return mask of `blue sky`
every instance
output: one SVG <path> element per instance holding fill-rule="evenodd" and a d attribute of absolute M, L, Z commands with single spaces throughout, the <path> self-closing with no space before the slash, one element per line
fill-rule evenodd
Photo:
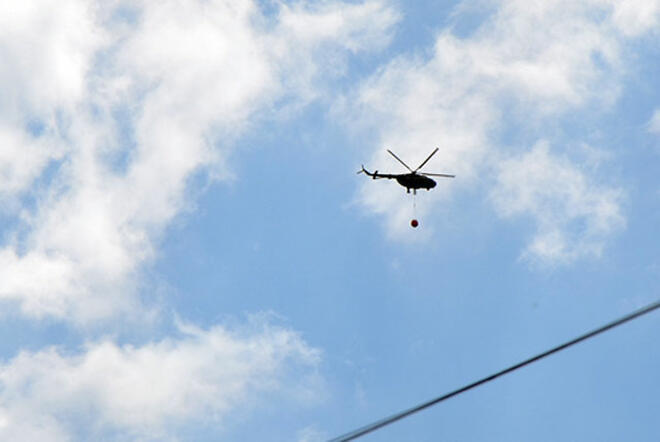
<path fill-rule="evenodd" d="M 555 345 L 656 299 L 660 280 L 658 247 L 660 139 L 660 0 L 401 2 L 383 0 L 306 2 L 37 0 L 0 6 L 0 197 L 0 297 L 4 305 L 0 331 L 0 435 L 6 440 L 225 440 L 322 441 L 453 389 Z M 660 360 L 654 336 L 660 334 L 660 321 L 649 316 L 363 438 L 376 441 L 656 440 Z M 396 174 L 403 168 L 385 152 L 388 147 L 415 166 L 436 147 L 441 148 L 424 169 L 458 175 L 415 197 L 420 228 L 411 230 L 412 197 L 393 181 L 373 181 L 355 174 L 360 165 Z"/>

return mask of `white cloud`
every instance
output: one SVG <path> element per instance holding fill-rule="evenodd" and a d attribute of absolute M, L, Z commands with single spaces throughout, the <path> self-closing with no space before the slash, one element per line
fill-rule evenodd
<path fill-rule="evenodd" d="M 188 178 L 202 170 L 214 178 L 230 178 L 224 159 L 234 140 L 262 114 L 277 110 L 280 102 L 303 104 L 319 95 L 323 85 L 350 52 L 381 48 L 388 40 L 396 15 L 383 1 L 373 0 L 357 4 L 326 2 L 321 6 L 299 1 L 293 6 L 279 5 L 273 16 L 265 16 L 253 0 L 102 2 L 71 0 L 64 2 L 41 0 L 0 6 L 3 63 L 0 67 L 1 89 L 12 92 L 0 96 L 0 142 L 7 146 L 0 155 L 0 198 L 20 198 L 28 193 L 36 202 L 36 209 L 14 204 L 6 208 L 21 216 L 19 226 L 0 251 L 0 298 L 16 302 L 23 313 L 37 317 L 50 315 L 83 323 L 137 309 L 139 302 L 134 294 L 141 266 L 155 255 L 155 243 L 173 217 L 185 210 Z M 44 182 L 34 188 L 35 179 L 45 176 Z"/>
<path fill-rule="evenodd" d="M 657 27 L 660 22 L 660 0 L 628 0 L 624 2 L 615 0 L 611 0 L 608 2 L 614 9 L 613 16 L 613 20 L 617 27 L 625 34 L 629 36 L 636 36 L 649 31 L 655 31 L 657 34 Z"/>
<path fill-rule="evenodd" d="M 86 78 L 90 65 L 90 59 L 104 39 L 104 30 L 96 26 L 93 19 L 94 3 L 77 0 L 34 0 L 23 2 L 3 2 L 0 6 L 0 40 L 4 43 L 0 47 L 0 52 L 3 62 L 0 66 L 0 82 L 3 86 L 3 93 L 0 97 L 0 115 L 5 119 L 10 118 L 16 110 L 43 118 L 52 118 L 53 106 L 70 110 L 77 105 L 87 92 Z"/>
<path fill-rule="evenodd" d="M 531 151 L 516 157 L 502 161 L 498 166 L 497 179 L 492 191 L 491 196 L 500 215 L 507 218 L 524 215 L 533 217 L 537 224 L 537 232 L 523 254 L 524 258 L 548 264 L 569 262 L 585 256 L 600 256 L 606 238 L 625 224 L 620 207 L 622 190 L 591 183 L 587 175 L 571 161 L 552 154 L 546 142 L 538 142 Z"/>
<path fill-rule="evenodd" d="M 656 134 L 660 134 L 660 109 L 656 109 L 654 113 L 648 123 L 648 132 Z"/>
<path fill-rule="evenodd" d="M 42 0 L 25 2 L 1 2 L 0 7 L 0 59 L 0 83 L 2 90 L 0 97 L 0 199 L 12 198 L 25 191 L 51 160 L 59 158 L 66 152 L 66 141 L 57 136 L 55 121 L 58 117 L 56 110 L 72 111 L 86 95 L 86 77 L 92 55 L 104 39 L 102 30 L 95 27 L 90 17 L 90 4 L 76 0 Z M 38 138 L 31 134 L 36 130 L 42 132 Z"/>
<path fill-rule="evenodd" d="M 646 20 L 638 33 L 632 29 L 641 18 L 634 13 L 634 9 L 604 0 L 576 2 L 566 0 L 548 1 L 509 0 L 488 2 L 495 6 L 473 33 L 460 38 L 448 31 L 439 32 L 432 49 L 426 53 L 398 57 L 361 85 L 352 99 L 342 109 L 353 106 L 348 124 L 366 128 L 377 149 L 364 163 L 383 171 L 401 169 L 383 150 L 388 146 L 410 163 L 417 164 L 437 145 L 441 150 L 426 167 L 427 171 L 456 173 L 455 181 L 440 181 L 434 191 L 419 198 L 428 203 L 419 210 L 420 217 L 433 220 L 439 209 L 447 206 L 446 201 L 457 189 L 466 189 L 489 180 L 499 161 L 519 149 L 502 140 L 507 132 L 528 141 L 516 144 L 530 146 L 538 139 L 562 138 L 560 120 L 571 112 L 598 112 L 613 105 L 621 92 L 623 74 L 626 70 L 625 39 L 654 29 Z M 369 181 L 361 187 L 358 200 L 368 211 L 384 215 L 390 235 L 409 240 L 407 220 L 411 203 L 398 186 L 374 185 Z M 528 253 L 539 252 L 544 260 L 564 259 L 565 253 L 550 254 L 548 245 L 529 246 Z M 584 195 L 593 195 L 598 187 L 589 187 L 598 180 L 589 176 L 594 171 L 580 170 L 584 177 Z M 600 248 L 614 229 L 604 229 L 589 242 L 594 249 Z M 579 215 L 589 223 L 599 223 L 594 211 Z M 563 161 L 569 163 L 577 156 L 567 147 Z M 572 211 L 563 211 L 569 218 L 558 222 L 571 224 Z M 557 199 L 564 193 L 554 187 Z M 577 253 L 581 256 L 592 256 L 597 253 Z M 616 205 L 621 200 L 614 198 L 609 201 Z M 618 206 L 611 209 L 621 216 Z M 465 8 L 459 5 L 457 15 Z"/>
<path fill-rule="evenodd" d="M 232 177 L 224 160 L 241 132 L 283 109 L 286 113 L 326 94 L 327 81 L 342 73 L 349 54 L 386 46 L 398 15 L 383 1 L 278 4 L 272 15 L 265 15 L 255 0 L 101 2 L 81 0 L 41 1 L 0 4 L 0 87 L 0 201 L 4 216 L 14 216 L 16 228 L 2 236 L 7 240 L 0 248 L 0 299 L 15 304 L 28 317 L 52 317 L 85 324 L 132 314 L 148 320 L 148 309 L 140 302 L 140 269 L 156 255 L 158 240 L 173 218 L 189 207 L 188 182 L 194 174 L 204 173 L 217 180 Z M 232 331 L 219 327 L 204 330 L 182 325 L 181 336 L 137 346 L 120 346 L 109 340 L 89 342 L 81 352 L 53 347 L 34 352 L 24 352 L 0 366 L 0 439 L 54 441 L 112 438 L 164 440 L 192 422 L 222 425 L 233 411 L 253 408 L 262 397 L 307 402 L 318 394 L 320 381 L 315 371 L 320 355 L 292 331 L 262 324 L 260 330 Z"/>
<path fill-rule="evenodd" d="M 318 430 L 315 426 L 308 426 L 298 432 L 297 442 L 320 442 L 328 440 L 329 436 L 326 432 Z"/>
<path fill-rule="evenodd" d="M 34 138 L 21 129 L 9 125 L 0 126 L 0 201 L 10 199 L 23 192 L 29 187 L 50 161 L 60 158 L 65 150 L 51 137 Z"/>
<path fill-rule="evenodd" d="M 133 440 L 139 438 L 158 440 L 176 435 L 177 430 L 191 424 L 211 424 L 222 427 L 226 424 L 229 413 L 238 409 L 256 407 L 261 396 L 277 394 L 280 401 L 312 401 L 319 392 L 319 381 L 315 372 L 320 356 L 318 351 L 310 347 L 293 331 L 268 325 L 259 319 L 257 329 L 234 331 L 218 326 L 205 330 L 186 325 L 180 327 L 182 336 L 176 339 L 170 338 L 140 346 L 119 346 L 109 341 L 88 343 L 82 352 L 65 353 L 55 347 L 35 352 L 24 352 L 0 366 L 0 437 L 4 440 L 27 440 L 54 441 L 103 439 L 103 435 L 120 434 L 122 439 Z"/>

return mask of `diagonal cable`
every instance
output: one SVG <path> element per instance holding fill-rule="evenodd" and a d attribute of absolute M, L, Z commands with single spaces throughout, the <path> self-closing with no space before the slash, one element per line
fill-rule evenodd
<path fill-rule="evenodd" d="M 555 347 L 523 361 L 497 372 L 472 383 L 403 411 L 384 418 L 333 439 L 327 442 L 344 442 L 353 440 L 379 429 L 427 408 L 470 390 L 523 367 L 595 336 L 660 308 L 660 300 L 648 305 L 600 327 Z"/>

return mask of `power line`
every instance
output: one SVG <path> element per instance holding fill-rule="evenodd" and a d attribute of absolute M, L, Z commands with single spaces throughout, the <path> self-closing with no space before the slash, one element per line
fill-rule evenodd
<path fill-rule="evenodd" d="M 569 341 L 523 361 L 497 372 L 472 383 L 403 411 L 384 418 L 333 439 L 327 442 L 342 442 L 351 441 L 411 415 L 432 406 L 507 374 L 581 342 L 589 339 L 608 330 L 616 327 L 660 308 L 660 300 L 657 301 L 631 313 Z"/>

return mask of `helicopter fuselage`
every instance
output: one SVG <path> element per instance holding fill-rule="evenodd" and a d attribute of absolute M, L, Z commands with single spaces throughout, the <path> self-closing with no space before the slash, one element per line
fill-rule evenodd
<path fill-rule="evenodd" d="M 426 176 L 415 173 L 406 174 L 396 175 L 395 178 L 397 182 L 408 190 L 411 189 L 425 189 L 430 190 L 436 186 L 436 182 L 432 179 Z"/>

